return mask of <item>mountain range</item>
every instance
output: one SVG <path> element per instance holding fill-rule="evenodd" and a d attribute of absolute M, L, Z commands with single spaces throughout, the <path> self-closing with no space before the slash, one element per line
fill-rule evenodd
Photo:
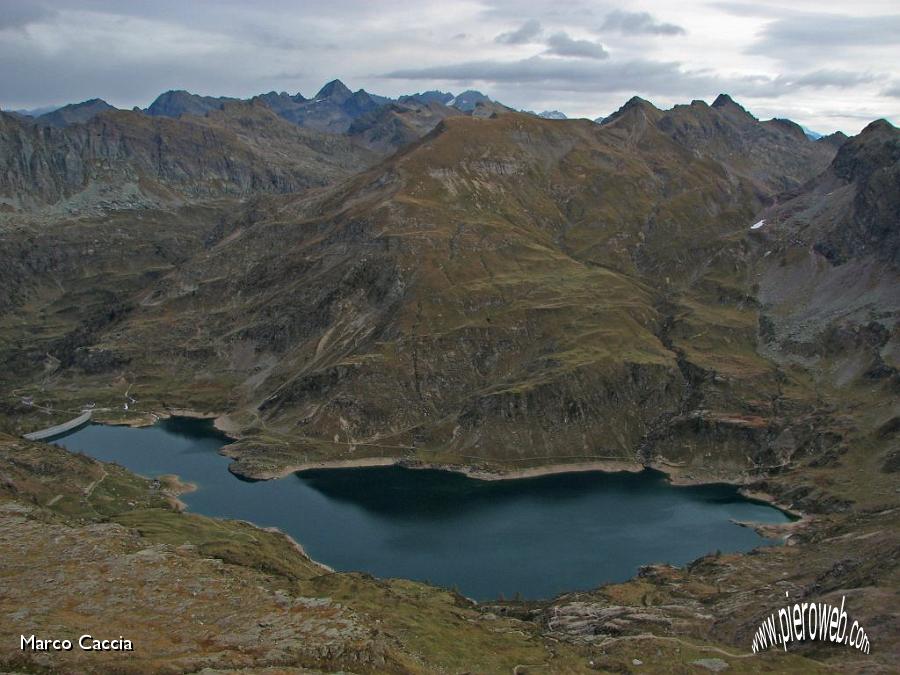
<path fill-rule="evenodd" d="M 222 552 L 254 589 L 283 583 L 258 580 L 259 569 L 344 603 L 360 616 L 381 617 L 364 641 L 357 633 L 303 664 L 353 669 L 365 646 L 365 670 L 378 671 L 378 658 L 399 672 L 442 670 L 462 668 L 435 644 L 412 646 L 400 611 L 439 629 L 449 645 L 474 631 L 472 658 L 503 658 L 503 669 L 559 658 L 578 673 L 589 657 L 620 671 L 633 668 L 647 634 L 674 640 L 694 659 L 712 658 L 694 645 L 716 642 L 717 658 L 745 649 L 760 620 L 759 593 L 818 598 L 852 589 L 857 617 L 883 651 L 876 664 L 888 670 L 896 657 L 895 620 L 884 610 L 896 597 L 898 436 L 900 411 L 900 130 L 879 119 L 850 139 L 838 133 L 815 139 L 789 119 L 760 120 L 726 94 L 663 110 L 636 96 L 598 122 L 516 112 L 476 92 L 426 92 L 388 101 L 335 80 L 311 98 L 274 92 L 245 100 L 166 92 L 145 110 L 110 110 L 97 100 L 29 118 L 0 112 L 0 433 L 0 492 L 45 509 L 76 504 L 101 471 L 83 459 L 62 457 L 14 438 L 66 416 L 59 412 L 93 404 L 99 421 L 140 424 L 180 411 L 215 416 L 231 437 L 232 472 L 247 479 L 267 479 L 300 469 L 378 461 L 491 476 L 604 465 L 662 470 L 677 482 L 731 482 L 805 517 L 781 533 L 791 545 L 739 556 L 709 556 L 681 569 L 655 565 L 630 582 L 540 603 L 500 603 L 486 615 L 458 597 L 421 585 L 340 574 L 309 577 L 309 559 L 260 534 L 263 545 Z M 179 524 L 123 472 L 109 470 L 122 495 L 104 492 L 110 511 L 76 511 L 92 523 L 138 508 Z M 796 671 L 855 663 L 851 650 L 816 651 L 798 646 Z M 193 528 L 223 527 L 242 542 L 241 525 L 193 524 Z M 504 633 L 477 632 L 492 621 L 512 622 Z"/>
<path fill-rule="evenodd" d="M 343 133 L 355 119 L 388 105 L 404 107 L 411 104 L 437 104 L 443 110 L 450 109 L 470 113 L 480 104 L 489 104 L 492 100 L 480 92 L 469 90 L 456 95 L 435 90 L 403 96 L 393 99 L 359 90 L 353 93 L 341 80 L 334 80 L 324 85 L 310 100 L 299 94 L 273 91 L 246 99 L 197 95 L 183 90 L 172 90 L 162 93 L 146 108 L 138 110 L 150 116 L 178 118 L 182 115 L 200 116 L 222 109 L 227 103 L 260 101 L 278 115 L 300 126 L 326 132 Z M 26 121 L 32 121 L 38 125 L 60 127 L 74 123 L 85 122 L 103 111 L 116 109 L 101 99 L 91 99 L 84 102 L 33 110 L 6 111 Z"/>

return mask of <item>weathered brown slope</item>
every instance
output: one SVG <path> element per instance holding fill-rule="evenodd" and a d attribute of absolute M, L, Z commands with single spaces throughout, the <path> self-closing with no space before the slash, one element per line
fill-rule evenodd
<path fill-rule="evenodd" d="M 589 416 L 566 432 L 564 420 L 582 417 L 580 406 L 602 408 L 613 404 L 604 398 L 620 378 L 667 378 L 666 353 L 653 337 L 654 311 L 646 290 L 614 272 L 586 266 L 557 251 L 536 214 L 513 227 L 496 204 L 487 204 L 484 214 L 445 210 L 443 178 L 431 178 L 418 166 L 420 153 L 432 153 L 431 170 L 442 171 L 436 156 L 458 145 L 455 133 L 474 134 L 483 122 L 467 119 L 466 126 L 402 156 L 381 175 L 397 173 L 397 188 L 387 187 L 319 223 L 258 225 L 213 253 L 201 272 L 199 305 L 171 297 L 152 298 L 161 305 L 141 312 L 149 327 L 176 308 L 175 323 L 166 330 L 189 350 L 193 342 L 184 331 L 198 319 L 187 307 L 220 306 L 219 298 L 250 300 L 238 322 L 230 310 L 209 312 L 202 341 L 224 339 L 256 354 L 253 364 L 273 355 L 279 361 L 264 380 L 245 394 L 271 429 L 287 434 L 309 436 L 344 455 L 359 443 L 402 448 L 426 442 L 432 452 L 451 442 L 453 425 L 470 425 L 459 444 L 528 459 L 551 434 L 565 434 L 569 455 L 596 454 L 580 437 L 585 432 L 622 442 L 647 422 Z M 464 164 L 459 180 L 473 181 L 474 193 L 454 199 L 482 199 L 480 182 L 488 178 L 517 191 L 502 207 L 522 212 L 515 199 L 528 196 L 505 163 L 476 158 L 447 158 Z M 506 414 L 494 405 L 517 407 L 529 397 L 545 411 L 545 427 L 532 427 L 520 445 L 499 442 L 522 413 Z M 248 272 L 223 278 L 220 269 L 241 249 L 244 264 L 254 261 Z M 537 147 L 531 157 L 512 160 L 523 171 L 541 171 Z M 365 195 L 362 178 L 330 199 L 344 205 L 344 192 Z M 641 396 L 637 383 L 627 396 Z M 493 422 L 481 423 L 482 408 Z M 422 198 L 426 190 L 436 191 L 430 199 Z M 129 336 L 134 345 L 145 338 Z"/>
<path fill-rule="evenodd" d="M 26 210 L 66 201 L 70 211 L 100 204 L 109 207 L 166 204 L 186 198 L 193 199 L 230 195 L 239 197 L 268 192 L 298 192 L 343 178 L 373 163 L 374 155 L 348 141 L 297 128 L 259 104 L 233 103 L 204 117 L 156 118 L 130 111 L 116 111 L 99 114 L 85 123 L 56 129 L 24 124 L 9 115 L 0 114 L 0 200 L 8 210 Z"/>
<path fill-rule="evenodd" d="M 224 236 L 229 213 L 237 207 L 233 201 L 221 200 L 203 205 L 161 210 L 116 211 L 99 217 L 15 227 L 0 233 L 0 381 L 0 389 L 9 392 L 25 378 L 41 372 L 46 376 L 75 365 L 86 372 L 127 365 L 107 351 L 89 349 L 103 333 L 122 321 L 134 307 L 135 299 L 148 286 Z"/>
<path fill-rule="evenodd" d="M 584 121 L 551 122 L 524 115 L 447 119 L 429 136 L 377 167 L 332 189 L 304 197 L 261 198 L 223 219 L 210 243 L 156 281 L 128 287 L 128 316 L 59 337 L 58 326 L 40 318 L 41 331 L 74 354 L 95 355 L 54 370 L 54 395 L 120 399 L 129 383 L 139 389 L 145 406 L 193 406 L 234 413 L 243 436 L 237 470 L 261 476 L 309 460 L 381 455 L 456 464 L 481 463 L 506 468 L 607 458 L 686 463 L 693 472 L 730 477 L 786 461 L 777 439 L 812 410 L 800 385 L 757 352 L 758 308 L 753 291 L 755 250 L 747 226 L 770 197 L 757 180 L 681 143 L 656 125 L 664 113 L 644 104 L 630 105 L 603 127 Z M 50 291 L 54 307 L 73 298 Z M 46 362 L 34 351 L 33 378 Z M 805 447 L 818 441 L 806 433 L 798 442 Z M 39 300 L 31 317 L 46 316 Z"/>
<path fill-rule="evenodd" d="M 283 202 L 267 217 L 247 225 L 139 298 L 134 316 L 94 345 L 128 360 L 133 377 L 151 400 L 187 401 L 216 382 L 225 387 L 219 408 L 236 410 L 245 432 L 241 470 L 262 476 L 273 467 L 313 458 L 341 459 L 384 454 L 459 464 L 485 462 L 506 468 L 602 458 L 633 458 L 643 438 L 686 405 L 686 371 L 667 339 L 671 299 L 684 297 L 686 312 L 717 328 L 714 350 L 740 339 L 731 359 L 736 379 L 766 380 L 772 373 L 752 355 L 754 314 L 721 315 L 715 307 L 743 302 L 742 280 L 729 256 L 720 281 L 698 283 L 716 265 L 721 249 L 740 251 L 734 228 L 741 232 L 759 203 L 750 184 L 709 159 L 699 158 L 656 129 L 636 143 L 616 125 L 601 128 L 588 122 L 554 123 L 514 113 L 494 119 L 457 118 L 445 121 L 429 138 L 381 166 L 319 197 Z M 746 443 L 726 453 L 725 465 L 746 468 Z M 742 397 L 734 392 L 722 396 L 719 408 L 727 413 Z M 277 437 L 288 443 L 280 450 L 270 442 Z"/>

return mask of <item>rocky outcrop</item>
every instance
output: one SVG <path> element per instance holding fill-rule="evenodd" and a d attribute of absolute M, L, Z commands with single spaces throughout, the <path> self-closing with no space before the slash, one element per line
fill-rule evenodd
<path fill-rule="evenodd" d="M 830 166 L 801 190 L 782 196 L 780 205 L 760 214 L 767 224 L 755 235 L 768 252 L 760 264 L 760 298 L 763 303 L 762 353 L 779 362 L 803 364 L 823 380 L 842 387 L 861 380 L 889 391 L 897 386 L 900 302 L 896 289 L 900 280 L 900 131 L 882 119 L 867 126 L 859 135 L 842 144 Z"/>
<path fill-rule="evenodd" d="M 841 220 L 837 214 L 829 214 L 834 224 L 816 244 L 817 249 L 836 264 L 848 258 L 873 254 L 900 268 L 900 164 L 900 130 L 883 119 L 870 124 L 855 138 L 842 145 L 831 166 L 831 173 L 846 186 L 852 187 L 854 194 L 849 209 Z"/>

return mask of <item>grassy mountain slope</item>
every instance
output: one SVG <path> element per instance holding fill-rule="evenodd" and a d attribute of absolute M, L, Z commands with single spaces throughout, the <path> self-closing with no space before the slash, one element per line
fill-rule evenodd
<path fill-rule="evenodd" d="M 764 202 L 759 176 L 770 164 L 732 166 L 682 144 L 659 123 L 661 111 L 631 104 L 601 127 L 586 121 L 554 122 L 517 114 L 447 119 L 423 141 L 343 185 L 310 197 L 262 199 L 220 226 L 222 238 L 129 298 L 129 310 L 112 327 L 94 332 L 85 353 L 102 354 L 108 368 L 55 370 L 57 392 L 74 386 L 108 401 L 125 377 L 149 406 L 199 407 L 231 413 L 243 441 L 230 450 L 240 458 L 234 469 L 250 475 L 266 475 L 309 461 L 382 456 L 511 470 L 545 464 L 609 459 L 682 462 L 690 443 L 721 448 L 711 461 L 702 453 L 687 453 L 704 471 L 731 475 L 774 462 L 769 442 L 779 393 L 773 365 L 755 353 L 756 312 L 751 293 L 746 226 Z M 801 135 L 797 146 L 820 148 Z"/>

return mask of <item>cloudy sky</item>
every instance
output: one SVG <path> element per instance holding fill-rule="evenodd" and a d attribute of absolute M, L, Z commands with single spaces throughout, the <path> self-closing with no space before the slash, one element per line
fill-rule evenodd
<path fill-rule="evenodd" d="M 795 0 L 778 3 L 741 1 L 649 0 L 643 2 L 556 0 L 487 0 L 399 2 L 394 0 L 250 1 L 213 0 L 0 0 L 0 109 L 33 108 L 100 97 L 119 107 L 147 106 L 160 91 L 183 88 L 197 93 L 245 97 L 273 89 L 312 96 L 325 81 L 340 77 L 348 86 L 390 96 L 436 88 L 455 92 L 474 87 L 513 107 L 536 110 L 558 109 L 570 116 L 604 117 L 636 93 L 663 107 L 727 92 L 760 118 L 789 117 L 817 131 L 857 133 L 871 119 L 882 117 L 900 123 L 900 7 L 895 0 Z"/>

